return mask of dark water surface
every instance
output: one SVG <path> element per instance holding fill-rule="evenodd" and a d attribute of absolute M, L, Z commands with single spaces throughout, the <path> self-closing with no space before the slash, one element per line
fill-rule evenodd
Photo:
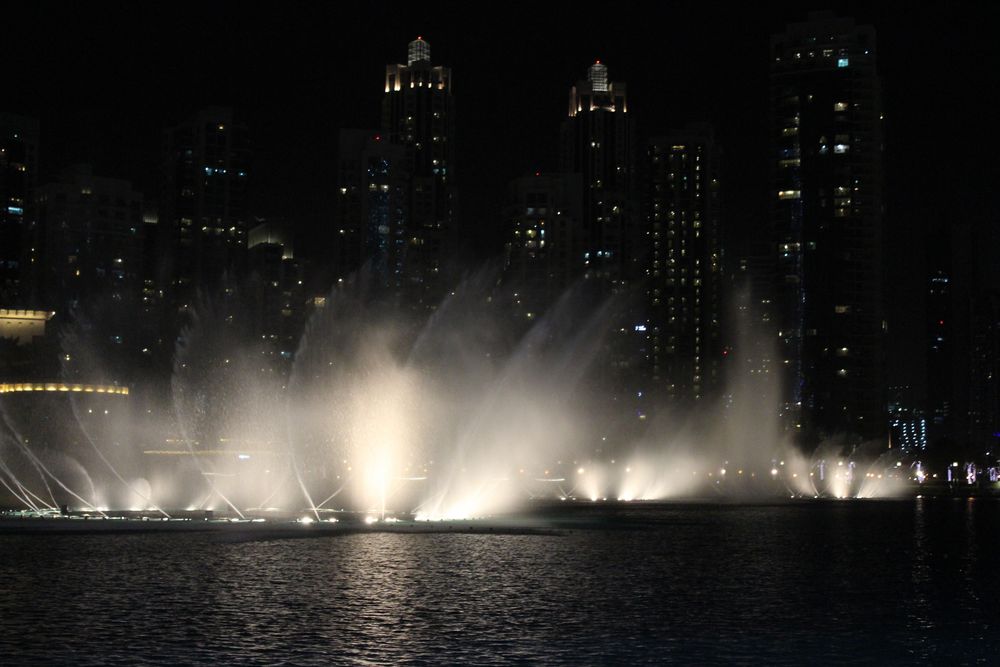
<path fill-rule="evenodd" d="M 245 540 L 223 533 L 0 536 L 0 664 L 160 664 L 509 663 L 582 664 L 679 662 L 689 664 L 758 662 L 763 664 L 1000 662 L 1000 501 L 928 499 L 890 502 L 827 502 L 768 505 L 687 505 L 568 508 L 552 515 L 553 535 L 413 534 L 354 534 L 303 539 Z"/>

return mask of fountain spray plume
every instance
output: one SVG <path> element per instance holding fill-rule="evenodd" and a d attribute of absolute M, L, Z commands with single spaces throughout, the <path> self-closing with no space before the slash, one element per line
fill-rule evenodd
<path fill-rule="evenodd" d="M 576 407 L 586 403 L 578 393 L 580 382 L 598 351 L 610 320 L 606 303 L 594 309 L 592 300 L 582 297 L 583 288 L 570 291 L 542 316 L 534 321 L 522 336 L 510 336 L 511 346 L 505 350 L 495 349 L 496 339 L 465 337 L 460 357 L 469 359 L 475 373 L 457 376 L 443 371 L 441 395 L 455 398 L 444 403 L 455 411 L 460 430 L 452 432 L 442 448 L 431 489 L 418 514 L 421 518 L 456 518 L 481 515 L 508 507 L 524 494 L 513 481 L 518 477 L 540 475 L 564 454 L 569 455 L 587 435 L 587 415 Z M 458 300 L 445 305 L 447 315 L 433 321 L 424 333 L 419 357 L 424 367 L 434 367 L 434 359 L 429 350 L 439 347 L 430 342 L 457 326 L 460 331 L 490 331 L 493 327 L 510 328 L 516 323 L 504 320 L 504 310 L 495 306 L 504 303 L 502 294 L 471 309 Z M 446 386 L 450 379 L 456 379 L 462 393 Z M 467 328 L 462 323 L 471 316 L 476 321 Z M 491 364 L 476 364 L 476 359 L 488 359 Z M 482 322 L 490 322 L 490 327 L 480 328 Z"/>
<path fill-rule="evenodd" d="M 79 374 L 91 381 L 106 384 L 118 384 L 111 379 L 103 376 L 108 366 L 106 359 L 97 359 L 100 355 L 94 340 L 84 341 L 84 332 L 88 330 L 96 330 L 100 328 L 95 324 L 78 309 L 72 320 L 74 324 L 63 331 L 59 339 L 64 353 L 61 357 L 62 375 L 64 382 L 72 382 L 79 379 Z M 85 420 L 81 418 L 79 399 L 71 393 L 70 402 L 72 413 L 80 432 L 101 461 L 119 482 L 135 496 L 142 498 L 146 505 L 168 519 L 170 515 L 155 503 L 148 494 L 138 490 L 135 483 L 128 482 L 118 469 L 109 459 L 98 445 Z M 116 424 L 120 426 L 123 420 L 116 412 Z M 125 452 L 130 452 L 130 448 L 126 448 Z M 84 468 L 84 474 L 90 479 Z"/>
<path fill-rule="evenodd" d="M 359 275 L 330 294 L 323 308 L 312 316 L 301 341 L 289 382 L 289 400 L 304 409 L 289 410 L 289 444 L 305 462 L 299 483 L 315 512 L 311 487 L 333 475 L 339 487 L 323 501 L 322 506 L 345 489 L 351 507 L 384 517 L 401 481 L 423 466 L 421 458 L 421 414 L 416 375 L 402 362 L 414 327 L 371 291 L 372 282 Z"/>
<path fill-rule="evenodd" d="M 46 478 L 50 479 L 65 492 L 88 507 L 106 517 L 103 511 L 95 507 L 93 503 L 85 499 L 68 486 L 45 465 L 41 460 L 24 442 L 19 433 L 13 425 L 5 407 L 0 401 L 0 412 L 3 416 L 4 424 L 11 434 L 13 440 L 21 451 L 31 463 L 38 473 L 52 501 L 52 509 L 58 505 Z M 31 494 L 37 499 L 37 495 Z"/>
<path fill-rule="evenodd" d="M 217 298 L 200 297 L 196 308 L 190 311 L 190 321 L 183 329 L 177 343 L 171 386 L 176 426 L 202 477 L 217 496 L 241 518 L 246 518 L 239 508 L 219 486 L 215 475 L 228 473 L 210 469 L 204 461 L 217 450 L 211 449 L 221 442 L 229 411 L 238 408 L 247 378 L 235 371 L 233 361 L 246 352 L 241 347 L 241 337 L 246 330 L 236 318 L 245 311 L 239 303 L 237 291 L 224 282 Z M 201 447 L 200 451 L 195 449 L 196 442 Z"/>

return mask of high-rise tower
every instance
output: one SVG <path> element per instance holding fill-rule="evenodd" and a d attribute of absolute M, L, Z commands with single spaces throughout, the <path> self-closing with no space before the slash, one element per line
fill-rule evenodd
<path fill-rule="evenodd" d="M 568 289 L 581 272 L 580 228 L 582 199 L 580 174 L 538 173 L 516 179 L 509 186 L 509 203 L 504 214 L 511 225 L 511 236 L 507 246 L 506 268 L 507 278 L 517 291 L 515 303 L 518 314 L 530 320 L 546 310 Z"/>
<path fill-rule="evenodd" d="M 407 218 L 408 186 L 405 147 L 388 142 L 379 131 L 343 129 L 339 132 L 338 153 L 338 187 L 336 221 L 333 237 L 334 261 L 334 280 L 343 281 L 367 263 L 373 285 L 395 297 L 402 285 L 404 265 L 409 241 Z"/>
<path fill-rule="evenodd" d="M 234 119 L 232 110 L 227 108 L 207 108 L 188 121 L 165 132 L 163 185 L 160 204 L 161 255 L 168 264 L 161 267 L 161 288 L 165 288 L 173 306 L 183 309 L 190 301 L 196 288 L 210 288 L 226 273 L 241 272 L 246 262 L 248 224 L 247 191 L 250 151 L 247 127 Z"/>
<path fill-rule="evenodd" d="M 583 256 L 579 259 L 589 275 L 604 279 L 614 286 L 620 286 L 642 275 L 642 255 L 640 243 L 635 231 L 633 210 L 634 130 L 627 108 L 626 87 L 624 83 L 609 81 L 608 66 L 598 61 L 589 67 L 587 79 L 580 81 L 570 89 L 568 116 L 562 127 L 560 151 L 561 172 L 580 174 L 583 182 Z"/>
<path fill-rule="evenodd" d="M 881 436 L 885 431 L 884 328 L 882 249 L 883 222 L 882 115 L 874 29 L 828 13 L 816 13 L 771 39 L 771 216 L 773 231 L 769 253 L 774 268 L 776 324 L 785 388 L 784 412 L 789 427 L 808 438 L 831 434 L 847 434 L 861 438 Z"/>
<path fill-rule="evenodd" d="M 404 169 L 407 181 L 405 250 L 401 261 L 402 287 L 408 302 L 416 308 L 433 308 L 444 291 L 446 262 L 456 246 L 457 224 L 454 172 L 455 162 L 455 112 L 450 68 L 431 64 L 429 43 L 419 37 L 409 44 L 407 64 L 391 64 L 386 67 L 385 94 L 382 105 L 382 132 L 388 142 L 405 147 Z"/>
<path fill-rule="evenodd" d="M 719 154 L 711 127 L 691 126 L 683 130 L 648 140 L 644 157 L 643 184 L 647 229 L 649 233 L 646 275 L 647 352 L 652 392 L 672 405 L 694 406 L 719 386 L 722 345 L 720 340 L 722 257 L 720 239 Z"/>
<path fill-rule="evenodd" d="M 61 313 L 89 304 L 99 298 L 131 307 L 140 297 L 143 236 L 144 226 L 142 220 L 143 197 L 127 181 L 95 175 L 90 165 L 80 164 L 62 171 L 56 181 L 37 187 L 36 204 L 40 228 L 39 245 L 42 268 L 38 273 L 39 288 L 46 301 Z"/>
<path fill-rule="evenodd" d="M 37 160 L 39 128 L 36 120 L 6 113 L 0 113 L 0 305 L 25 307 L 31 299 L 29 282 L 33 273 L 30 266 L 34 253 L 32 249 L 35 244 L 35 226 L 33 202 L 33 190 L 37 183 Z"/>

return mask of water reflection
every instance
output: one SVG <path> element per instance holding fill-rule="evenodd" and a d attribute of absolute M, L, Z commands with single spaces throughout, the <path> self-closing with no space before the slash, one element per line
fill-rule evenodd
<path fill-rule="evenodd" d="M 937 499 L 906 502 L 820 503 L 775 506 L 677 505 L 644 508 L 566 508 L 548 518 L 559 529 L 552 535 L 360 534 L 305 539 L 234 541 L 212 534 L 0 537 L 0 570 L 5 592 L 0 598 L 0 650 L 5 664 L 78 662 L 81 655 L 103 664 L 150 662 L 274 664 L 493 662 L 497 660 L 568 664 L 620 662 L 820 662 L 989 659 L 1000 646 L 994 636 L 1000 587 L 990 568 L 1000 555 L 996 530 L 1000 503 Z"/>

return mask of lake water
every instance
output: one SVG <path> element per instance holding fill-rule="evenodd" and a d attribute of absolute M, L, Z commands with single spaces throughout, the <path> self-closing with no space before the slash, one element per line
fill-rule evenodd
<path fill-rule="evenodd" d="M 553 526 L 552 534 L 352 534 L 300 539 L 252 539 L 229 532 L 115 535 L 0 535 L 0 664 L 157 664 L 508 663 L 583 664 L 680 662 L 690 664 L 759 662 L 767 664 L 1000 662 L 1000 501 L 938 498 L 908 501 L 784 503 L 765 505 L 692 504 L 573 507 L 537 510 L 533 519 Z"/>

